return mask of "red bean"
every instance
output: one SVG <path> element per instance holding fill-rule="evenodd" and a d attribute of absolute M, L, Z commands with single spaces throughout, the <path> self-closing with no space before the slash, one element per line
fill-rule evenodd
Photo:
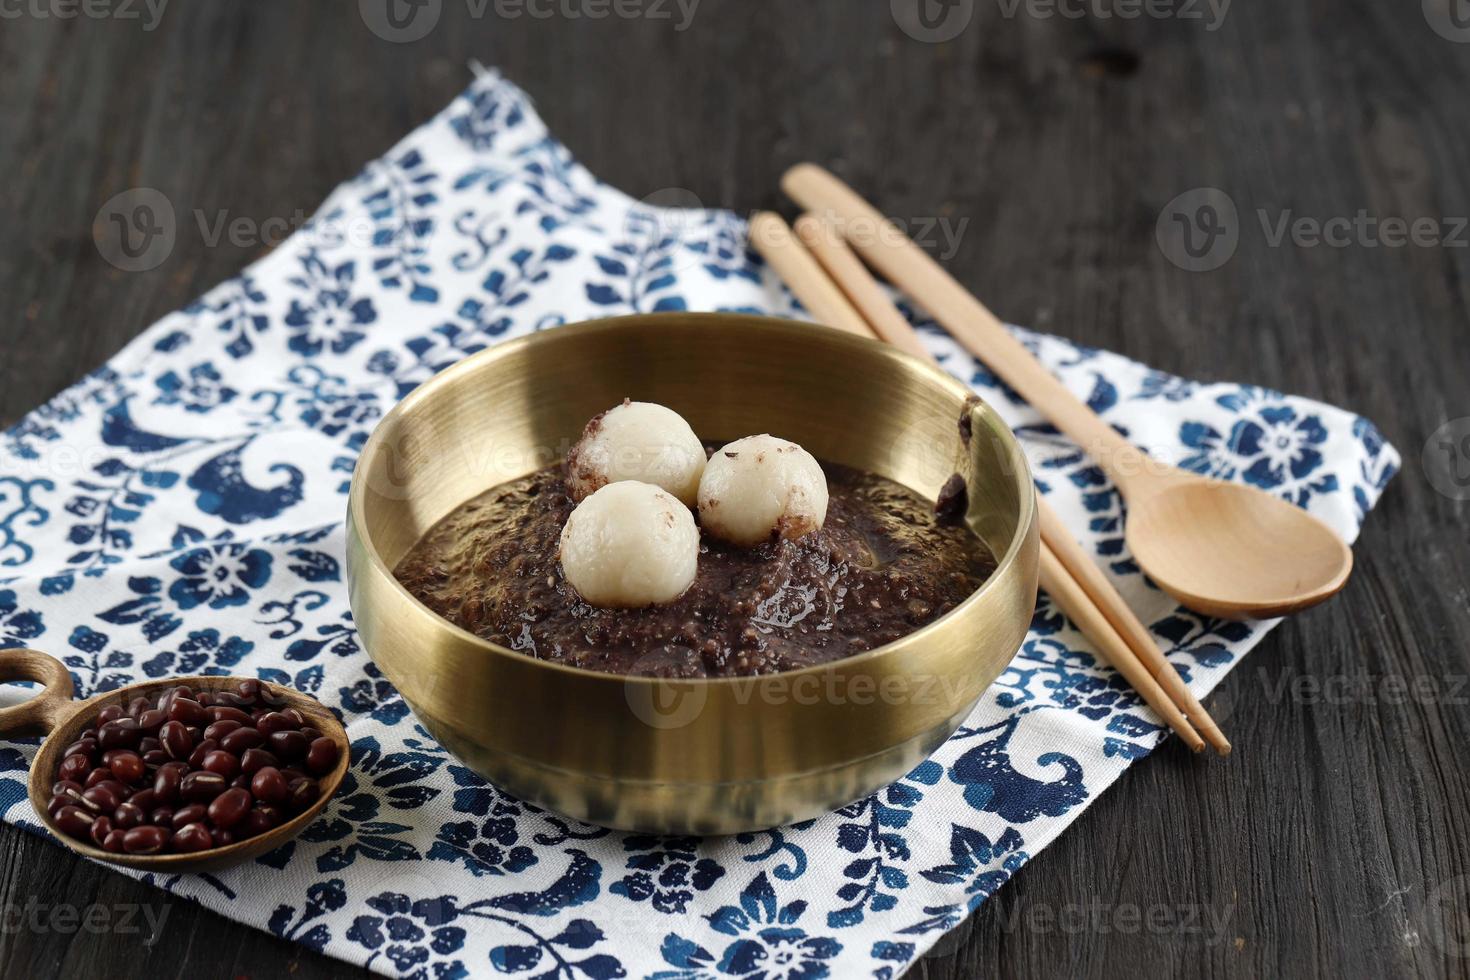
<path fill-rule="evenodd" d="M 58 774 L 62 780 L 77 781 L 84 780 L 92 769 L 92 764 L 88 756 L 80 754 L 72 754 L 66 756 L 62 761 L 58 769 Z"/>
<path fill-rule="evenodd" d="M 272 734 L 269 738 L 269 749 L 281 759 L 294 760 L 304 756 L 310 744 L 300 731 L 283 731 Z"/>
<path fill-rule="evenodd" d="M 56 805 L 59 800 L 59 804 L 49 808 L 51 815 L 55 816 L 60 807 L 84 807 L 90 809 L 82 795 L 88 790 L 75 788 L 76 783 L 68 782 L 58 783 L 62 788 L 59 792 L 51 793 L 51 802 Z"/>
<path fill-rule="evenodd" d="M 187 696 L 178 696 L 170 705 L 167 713 L 170 720 L 188 724 L 201 725 L 207 723 L 209 717 L 206 708 L 195 700 Z"/>
<path fill-rule="evenodd" d="M 61 809 L 68 806 L 74 806 L 83 807 L 80 799 L 74 800 L 67 795 L 53 796 L 48 802 L 47 807 L 47 813 L 54 819 L 57 817 Z"/>
<path fill-rule="evenodd" d="M 164 828 L 153 826 L 139 826 L 128 830 L 123 839 L 123 850 L 130 854 L 156 854 L 163 850 L 171 839 L 171 832 Z"/>
<path fill-rule="evenodd" d="M 237 687 L 237 691 L 240 697 L 250 701 L 256 700 L 260 696 L 262 689 L 261 681 L 252 678 L 241 681 Z"/>
<path fill-rule="evenodd" d="M 129 784 L 137 781 L 143 777 L 145 767 L 143 760 L 138 754 L 129 750 L 113 750 L 103 756 L 105 764 L 113 773 L 117 779 L 125 784 Z"/>
<path fill-rule="evenodd" d="M 141 755 L 150 751 L 161 749 L 162 747 L 161 743 L 155 734 L 154 736 L 146 736 L 141 739 L 137 748 L 137 752 Z"/>
<path fill-rule="evenodd" d="M 258 730 L 267 735 L 280 731 L 300 729 L 301 725 L 297 720 L 282 712 L 268 712 L 259 719 L 256 726 Z"/>
<path fill-rule="evenodd" d="M 252 776 L 242 773 L 232 779 L 230 786 L 249 790 Z"/>
<path fill-rule="evenodd" d="M 125 831 L 120 829 L 113 829 L 106 837 L 103 844 L 103 849 L 110 853 L 123 853 L 123 842 L 125 838 Z"/>
<path fill-rule="evenodd" d="M 292 782 L 289 787 L 289 795 L 285 805 L 293 812 L 302 812 L 311 806 L 317 798 L 319 790 L 318 784 L 314 779 L 302 778 Z"/>
<path fill-rule="evenodd" d="M 86 789 L 83 793 L 83 798 L 89 808 L 96 812 L 112 814 L 123 801 L 120 795 L 111 787 L 115 785 L 115 781 L 108 781 Z"/>
<path fill-rule="evenodd" d="M 280 803 L 285 801 L 289 794 L 289 785 L 277 768 L 273 767 L 266 767 L 259 770 L 252 776 L 251 791 L 255 798 L 268 803 Z"/>
<path fill-rule="evenodd" d="M 91 828 L 95 818 L 92 814 L 79 807 L 73 806 L 63 806 L 55 816 L 56 823 L 61 830 L 74 837 L 84 839 L 89 839 Z"/>
<path fill-rule="evenodd" d="M 99 728 L 97 740 L 101 749 L 124 748 L 135 748 L 143 735 L 136 720 L 130 717 L 124 717 L 104 724 Z"/>
<path fill-rule="evenodd" d="M 202 768 L 203 758 L 210 752 L 219 747 L 217 741 L 212 739 L 204 739 L 197 744 L 188 759 L 190 766 L 195 769 Z"/>
<path fill-rule="evenodd" d="M 196 693 L 194 700 L 202 706 L 206 708 L 210 707 L 213 703 L 213 692 L 207 691 L 201 691 Z"/>
<path fill-rule="evenodd" d="M 154 708 L 150 708 L 139 715 L 137 719 L 140 729 L 149 733 L 157 730 L 168 720 L 164 711 Z"/>
<path fill-rule="evenodd" d="M 307 726 L 300 729 L 302 733 L 308 740 L 308 742 L 313 741 L 317 738 L 322 737 L 323 734 L 317 727 Z"/>
<path fill-rule="evenodd" d="M 244 825 L 249 836 L 256 836 L 275 828 L 281 823 L 283 815 L 278 807 L 267 804 L 257 803 L 248 814 Z"/>
<path fill-rule="evenodd" d="M 252 720 L 249 714 L 233 706 L 224 706 L 218 704 L 208 709 L 210 719 L 214 721 L 226 720 L 226 719 L 238 721 L 243 725 L 249 725 Z"/>
<path fill-rule="evenodd" d="M 219 740 L 220 747 L 231 753 L 239 754 L 250 748 L 260 747 L 265 741 L 265 737 L 261 732 L 253 728 L 243 727 L 229 733 Z"/>
<path fill-rule="evenodd" d="M 151 825 L 172 828 L 172 824 L 174 815 L 174 811 L 171 807 L 165 806 L 161 806 L 154 808 L 149 814 L 148 821 Z"/>
<path fill-rule="evenodd" d="M 99 847 L 103 846 L 107 837 L 114 829 L 110 818 L 106 816 L 99 816 L 94 819 L 90 833 L 92 841 Z"/>
<path fill-rule="evenodd" d="M 232 828 L 243 820 L 253 803 L 250 793 L 244 789 L 230 788 L 217 797 L 208 805 L 208 816 L 215 826 L 226 829 Z"/>
<path fill-rule="evenodd" d="M 224 749 L 217 749 L 206 754 L 202 761 L 202 768 L 208 771 L 216 773 L 228 779 L 232 779 L 239 774 L 240 761 L 237 756 Z"/>
<path fill-rule="evenodd" d="M 91 770 L 83 782 L 83 789 L 90 788 L 102 782 L 114 780 L 115 777 L 110 769 L 104 767 Z"/>
<path fill-rule="evenodd" d="M 112 815 L 114 827 L 126 830 L 146 823 L 146 815 L 144 811 L 129 801 L 120 804 Z"/>
<path fill-rule="evenodd" d="M 142 696 L 136 696 L 129 703 L 127 711 L 127 716 L 135 720 L 140 716 L 143 711 L 147 710 L 150 706 L 148 699 Z"/>
<path fill-rule="evenodd" d="M 192 822 L 181 827 L 175 831 L 173 842 L 175 850 L 182 853 L 193 853 L 210 849 L 214 844 L 209 829 L 201 822 Z"/>
<path fill-rule="evenodd" d="M 335 741 L 325 736 L 318 738 L 311 743 L 305 759 L 307 769 L 314 774 L 320 776 L 331 772 L 336 766 L 339 756 L 339 750 Z"/>
<path fill-rule="evenodd" d="M 191 772 L 182 779 L 180 786 L 180 797 L 189 802 L 208 802 L 226 790 L 229 782 L 219 774 L 205 771 Z"/>
<path fill-rule="evenodd" d="M 59 780 L 52 785 L 51 790 L 51 796 L 59 796 L 74 791 L 79 797 L 81 792 L 85 787 L 71 780 Z"/>
<path fill-rule="evenodd" d="M 236 835 L 230 830 L 216 827 L 210 830 L 212 842 L 215 847 L 224 847 L 236 843 L 237 839 Z"/>
<path fill-rule="evenodd" d="M 167 723 L 160 728 L 159 739 L 164 751 L 173 759 L 187 759 L 193 751 L 194 741 L 183 723 L 176 720 Z"/>
<path fill-rule="evenodd" d="M 68 745 L 64 751 L 63 757 L 75 754 L 82 754 L 90 758 L 94 756 L 99 747 L 94 737 L 93 739 L 80 739 Z"/>
<path fill-rule="evenodd" d="M 187 825 L 205 820 L 207 813 L 207 807 L 202 804 L 191 804 L 175 810 L 171 826 L 177 831 Z"/>
<path fill-rule="evenodd" d="M 134 791 L 128 798 L 129 802 L 146 812 L 150 812 L 164 801 L 159 801 L 156 791 L 151 788 Z"/>
<path fill-rule="evenodd" d="M 143 752 L 141 758 L 145 765 L 151 767 L 157 767 L 169 761 L 170 757 L 161 747 Z"/>
<path fill-rule="evenodd" d="M 172 762 L 163 764 L 155 775 L 154 786 L 155 793 L 160 802 L 171 803 L 177 801 L 179 785 L 183 777 L 188 771 L 187 763 L 179 762 Z"/>
<path fill-rule="evenodd" d="M 203 737 L 207 739 L 220 740 L 226 735 L 242 727 L 240 722 L 230 719 L 213 722 L 203 729 Z"/>
<path fill-rule="evenodd" d="M 99 727 L 104 724 L 118 719 L 124 717 L 126 712 L 124 706 L 116 704 L 110 704 L 100 709 L 97 718 L 97 723 Z"/>
<path fill-rule="evenodd" d="M 278 761 L 274 755 L 265 749 L 255 748 L 249 748 L 241 756 L 241 772 L 247 774 L 252 774 L 267 766 L 278 766 Z"/>

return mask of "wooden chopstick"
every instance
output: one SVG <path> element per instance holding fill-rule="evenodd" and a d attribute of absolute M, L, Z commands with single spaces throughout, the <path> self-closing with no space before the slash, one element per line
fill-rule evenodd
<path fill-rule="evenodd" d="M 908 353 L 927 359 L 930 355 L 907 320 L 893 304 L 875 279 L 867 273 L 860 260 L 840 234 L 813 215 L 807 214 L 796 220 L 794 231 L 865 320 L 868 327 L 882 340 Z"/>
<path fill-rule="evenodd" d="M 1120 672 L 1164 721 L 1197 753 L 1206 743 L 1150 671 L 1043 539 L 1040 549 L 1040 584 L 1062 611 L 1096 647 L 1101 658 Z M 759 251 L 775 269 L 786 271 L 781 278 L 807 309 L 813 310 L 813 300 L 828 306 L 845 322 L 864 322 L 864 336 L 878 333 L 875 326 L 870 332 L 867 322 L 840 287 L 835 298 L 830 293 L 834 278 L 808 256 L 795 257 L 791 254 L 807 251 L 788 235 L 783 238 L 771 237 Z M 852 260 L 838 286 L 864 285 L 852 272 L 867 280 L 864 301 L 876 320 L 881 319 L 891 336 L 904 338 L 903 348 L 934 362 L 911 327 L 842 241 L 816 254 L 829 260 L 846 253 Z M 805 219 L 797 224 L 799 233 L 804 223 L 808 234 L 829 237 L 820 227 L 814 229 Z M 1042 497 L 1035 498 L 1043 515 L 1052 513 Z M 880 332 L 879 336 L 899 347 L 899 342 Z"/>
<path fill-rule="evenodd" d="M 818 322 L 864 337 L 872 337 L 867 323 L 848 301 L 840 289 L 822 271 L 812 256 L 796 242 L 791 229 L 780 216 L 770 212 L 755 212 L 748 221 L 750 242 L 785 283 L 799 282 L 803 284 L 803 291 L 792 290 L 802 304 Z"/>
<path fill-rule="evenodd" d="M 1003 329 L 998 320 L 899 229 L 835 176 L 810 163 L 791 169 L 782 180 L 784 190 L 800 204 L 826 217 L 840 218 L 866 230 L 861 240 L 851 244 L 862 256 L 888 275 L 892 283 L 929 308 L 962 344 L 982 362 L 992 363 L 987 342 L 1003 335 L 1008 358 L 1036 363 L 1029 353 Z M 1197 725 L 1207 741 L 1223 756 L 1231 751 L 1228 739 L 1158 648 L 1150 633 L 1063 525 L 1042 502 L 1042 535 L 1066 568 L 1130 645 L 1177 705 Z M 1045 375 L 1043 384 L 1062 385 L 1039 365 L 1026 376 Z M 977 309 L 985 315 L 981 330 L 971 330 Z M 859 262 L 858 270 L 864 278 L 872 278 Z"/>

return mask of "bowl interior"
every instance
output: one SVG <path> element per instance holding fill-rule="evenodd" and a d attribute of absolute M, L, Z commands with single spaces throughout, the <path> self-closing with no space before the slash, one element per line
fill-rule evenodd
<path fill-rule="evenodd" d="M 877 473 L 934 500 L 947 479 L 958 472 L 968 483 L 968 522 L 1003 563 L 1032 507 L 1026 461 L 1003 423 L 963 386 L 942 372 L 885 346 L 822 327 L 771 318 L 712 314 L 666 314 L 586 323 L 504 344 L 463 361 L 409 395 L 380 425 L 359 463 L 353 502 L 373 552 L 390 570 L 428 529 L 462 502 L 486 490 L 562 460 L 590 418 L 626 398 L 663 403 L 683 415 L 703 440 L 721 442 L 766 432 L 797 441 L 818 458 Z"/>

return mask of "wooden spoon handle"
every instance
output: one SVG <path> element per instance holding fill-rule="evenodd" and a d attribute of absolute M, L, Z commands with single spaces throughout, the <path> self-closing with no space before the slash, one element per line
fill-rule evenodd
<path fill-rule="evenodd" d="M 836 222 L 855 250 L 885 277 L 931 313 L 961 343 L 1085 451 L 1103 469 L 1126 496 L 1128 486 L 1167 467 L 1153 461 L 1088 408 L 1008 332 L 997 317 L 896 226 L 838 178 L 814 164 L 801 164 L 787 171 L 781 185 L 790 197 L 828 222 Z"/>
<path fill-rule="evenodd" d="M 47 735 L 57 723 L 75 709 L 73 682 L 69 671 L 60 661 L 44 653 L 30 649 L 14 648 L 0 651 L 0 683 L 21 680 L 43 682 L 44 689 L 24 703 L 0 710 L 0 736 Z"/>

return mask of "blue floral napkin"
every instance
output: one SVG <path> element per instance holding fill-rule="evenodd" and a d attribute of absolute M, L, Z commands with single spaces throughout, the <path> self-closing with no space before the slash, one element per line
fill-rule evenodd
<path fill-rule="evenodd" d="M 550 978 L 896 976 L 1047 844 L 1126 768 L 1165 737 L 1157 719 L 1044 600 L 1022 651 L 954 738 L 906 777 L 873 797 L 807 823 L 725 839 L 635 837 L 579 824 L 513 799 L 464 769 L 425 733 L 361 648 L 345 597 L 342 515 L 355 456 L 376 422 L 398 398 L 440 369 L 503 338 L 609 313 L 695 309 L 801 314 L 746 247 L 744 222 L 725 211 L 662 211 L 598 183 L 548 134 L 524 94 L 495 74 L 484 74 L 443 112 L 331 195 L 312 222 L 255 266 L 152 327 L 109 362 L 0 437 L 0 640 L 65 657 L 81 697 L 147 678 L 194 672 L 250 674 L 308 691 L 344 715 L 354 762 L 342 792 L 303 837 L 252 864 L 213 875 L 159 877 L 153 883 L 244 923 L 388 974 L 441 979 L 500 972 Z M 1262 486 L 1310 509 L 1351 539 L 1399 463 L 1370 422 L 1331 407 L 1257 388 L 1183 381 L 1110 354 L 1017 330 L 1039 357 L 1115 426 L 1193 469 Z M 1120 500 L 1097 469 L 931 324 L 917 317 L 931 351 L 994 404 L 1022 437 L 1048 495 L 1202 695 L 1272 626 L 1218 622 L 1182 610 L 1146 583 L 1123 547 Z M 0 809 L 7 820 L 39 831 L 23 785 L 35 739 L 0 747 Z"/>

